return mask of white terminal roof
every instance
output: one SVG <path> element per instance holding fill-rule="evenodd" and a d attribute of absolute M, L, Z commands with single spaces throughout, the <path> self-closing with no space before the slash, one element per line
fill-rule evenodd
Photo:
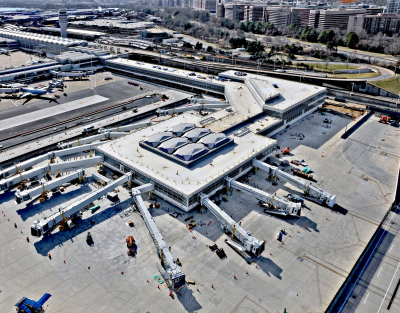
<path fill-rule="evenodd" d="M 184 123 L 176 125 L 169 130 L 171 132 L 172 132 L 178 136 L 180 136 L 184 133 L 196 127 L 196 125 L 192 123 Z"/>
<path fill-rule="evenodd" d="M 179 148 L 173 155 L 185 161 L 191 161 L 195 159 L 199 156 L 209 151 L 204 145 L 197 143 L 192 143 Z"/>
<path fill-rule="evenodd" d="M 102 145 L 96 148 L 96 150 L 103 151 L 108 155 L 126 165 L 147 176 L 151 176 L 153 180 L 174 189 L 187 196 L 189 196 L 201 190 L 217 178 L 226 176 L 227 171 L 247 161 L 261 151 L 275 144 L 275 140 L 262 136 L 256 135 L 251 132 L 242 137 L 237 137 L 232 134 L 228 135 L 234 139 L 234 144 L 229 145 L 200 160 L 188 168 L 153 152 L 139 146 L 140 141 L 154 134 L 162 132 L 166 132 L 176 125 L 182 123 L 192 123 L 199 125 L 203 117 L 190 114 L 183 114 L 137 131 L 114 141 Z"/>
<path fill-rule="evenodd" d="M 176 137 L 163 142 L 157 148 L 164 152 L 170 154 L 174 153 L 177 149 L 183 146 L 191 143 L 191 141 L 189 139 L 180 137 Z"/>
<path fill-rule="evenodd" d="M 65 46 L 83 45 L 87 45 L 87 41 L 68 38 L 64 38 L 60 37 L 34 33 L 25 32 L 17 30 L 10 28 L 0 28 L 0 36 L 17 40 L 30 40 L 40 42 L 44 44 L 53 44 Z"/>
<path fill-rule="evenodd" d="M 70 34 L 80 35 L 87 36 L 102 36 L 106 34 L 106 33 L 96 31 L 86 30 L 81 29 L 67 28 L 67 33 Z M 44 30 L 48 31 L 57 32 L 61 32 L 61 30 L 60 28 L 52 27 L 43 27 Z"/>
<path fill-rule="evenodd" d="M 93 26 L 109 28 L 110 28 L 133 29 L 131 30 L 138 29 L 151 28 L 155 26 L 156 25 L 152 22 L 134 22 L 127 20 L 123 20 L 101 19 L 94 19 L 96 20 L 86 21 L 77 21 L 69 22 L 69 24 L 71 24 L 83 26 Z"/>
<path fill-rule="evenodd" d="M 272 88 L 279 92 L 280 97 L 268 104 L 265 104 L 264 108 L 271 109 L 282 112 L 296 105 L 300 102 L 317 94 L 326 90 L 326 87 L 321 87 L 309 85 L 303 83 L 280 79 L 279 78 L 263 76 L 254 74 L 248 74 L 245 76 L 238 76 L 234 75 L 235 70 L 230 70 L 219 74 L 219 76 L 243 81 L 251 78 L 252 80 L 259 91 L 267 96 L 272 92 Z M 276 89 L 273 84 L 277 85 Z"/>

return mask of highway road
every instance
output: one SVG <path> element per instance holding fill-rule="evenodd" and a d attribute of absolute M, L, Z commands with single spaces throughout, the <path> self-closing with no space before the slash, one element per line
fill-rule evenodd
<path fill-rule="evenodd" d="M 351 276 L 341 296 L 337 299 L 337 303 L 332 309 L 327 311 L 331 313 L 396 313 L 400 312 L 400 292 L 395 294 L 396 287 L 400 282 L 400 204 L 400 197 L 398 181 L 399 177 L 399 161 L 400 155 L 398 142 L 387 146 L 388 136 L 398 136 L 392 126 L 382 124 L 370 120 L 367 125 L 353 133 L 341 146 L 341 153 L 347 162 L 353 175 L 358 171 L 359 175 L 372 184 L 378 184 L 382 199 L 378 200 L 379 205 L 386 206 L 389 212 L 383 220 L 365 253 L 365 257 L 360 261 L 357 268 Z M 376 205 L 377 198 L 372 194 L 367 197 L 368 205 L 361 207 L 364 219 L 375 219 L 376 215 L 372 212 Z M 376 161 L 380 156 L 385 156 L 386 161 L 382 163 Z M 391 165 L 396 169 L 383 174 Z M 396 196 L 388 191 L 396 189 Z M 359 227 L 359 233 L 366 231 Z M 397 206 L 392 206 L 393 199 Z M 391 301 L 393 301 L 389 309 L 388 308 Z"/>
<path fill-rule="evenodd" d="M 346 313 L 359 313 L 400 312 L 400 293 L 395 294 L 396 287 L 400 281 L 400 238 L 399 234 L 400 226 L 400 206 L 397 209 L 389 214 L 378 233 L 372 247 L 353 278 L 351 283 L 345 291 L 338 304 L 331 312 Z"/>

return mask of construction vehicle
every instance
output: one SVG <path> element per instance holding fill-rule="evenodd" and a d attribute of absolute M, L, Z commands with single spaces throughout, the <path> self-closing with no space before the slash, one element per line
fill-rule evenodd
<path fill-rule="evenodd" d="M 397 120 L 393 120 L 390 124 L 390 125 L 395 127 L 399 127 L 400 121 L 399 119 L 395 119 Z"/>
<path fill-rule="evenodd" d="M 70 149 L 65 149 L 61 151 L 52 151 L 37 157 L 28 160 L 4 169 L 0 171 L 0 178 L 2 179 L 15 174 L 19 173 L 32 167 L 33 166 L 46 160 L 50 160 L 50 163 L 54 163 L 55 158 L 89 150 L 90 152 L 95 147 L 101 143 L 96 143 L 94 144 L 90 144 L 72 148 Z"/>
<path fill-rule="evenodd" d="M 68 218 L 70 217 L 65 217 L 64 213 L 63 215 L 63 219 L 60 223 L 59 228 L 60 231 L 71 230 L 79 226 L 78 225 L 78 224 L 73 221 L 73 219 Z"/>
<path fill-rule="evenodd" d="M 238 224 L 228 215 L 217 206 L 214 202 L 209 199 L 207 195 L 201 193 L 199 196 L 201 205 L 203 205 L 208 208 L 213 215 L 221 222 L 221 227 L 226 234 L 231 234 L 231 240 L 228 239 L 224 241 L 234 249 L 240 253 L 245 252 L 260 258 L 262 252 L 265 250 L 265 242 L 257 239 L 251 235 L 251 233 L 246 231 Z"/>
<path fill-rule="evenodd" d="M 84 195 L 65 204 L 58 208 L 58 212 L 55 213 L 50 216 L 43 219 L 34 221 L 31 227 L 31 235 L 39 237 L 43 234 L 44 235 L 50 233 L 53 228 L 64 220 L 68 219 L 73 220 L 73 219 L 81 216 L 80 211 L 91 204 L 95 199 L 96 200 L 105 195 L 109 192 L 114 190 L 117 187 L 127 182 L 131 182 L 132 178 L 132 173 L 129 172 L 109 184 L 108 185 L 93 191 L 86 195 Z"/>
<path fill-rule="evenodd" d="M 41 198 L 39 200 L 40 204 L 41 203 L 48 199 L 47 193 L 48 195 L 49 191 L 45 191 L 41 194 Z"/>
<path fill-rule="evenodd" d="M 304 174 L 309 174 L 312 170 L 313 169 L 307 166 L 300 172 L 306 173 Z"/>
<path fill-rule="evenodd" d="M 379 121 L 380 123 L 389 124 L 391 119 L 390 116 L 388 116 L 382 115 Z"/>
<path fill-rule="evenodd" d="M 190 54 L 182 54 L 182 57 L 188 59 L 194 59 L 194 56 Z"/>
<path fill-rule="evenodd" d="M 128 256 L 134 256 L 135 254 L 135 252 L 136 244 L 133 236 L 128 236 L 126 240 L 128 250 L 127 252 Z"/>
<path fill-rule="evenodd" d="M 181 264 L 179 259 L 173 257 L 170 251 L 156 225 L 141 196 L 141 193 L 150 192 L 154 189 L 154 184 L 149 183 L 132 189 L 131 193 L 135 201 L 137 207 L 143 218 L 152 238 L 155 245 L 158 256 L 159 256 L 161 265 L 156 262 L 156 265 L 167 284 L 174 290 L 178 291 L 181 287 L 185 285 L 185 273 L 180 269 Z"/>
<path fill-rule="evenodd" d="M 227 177 L 225 179 L 227 188 L 234 188 L 249 194 L 253 196 L 257 200 L 258 200 L 260 205 L 269 207 L 265 209 L 264 208 L 264 212 L 276 215 L 281 215 L 285 216 L 290 215 L 301 216 L 301 207 L 298 203 L 294 203 L 281 198 L 275 195 L 272 195 L 264 191 L 237 181 L 231 178 Z"/>
<path fill-rule="evenodd" d="M 313 176 L 314 175 L 305 173 L 298 169 L 293 168 L 291 169 L 294 175 L 305 178 L 312 180 L 313 180 Z"/>
<path fill-rule="evenodd" d="M 90 232 L 88 232 L 86 239 L 87 244 L 89 245 L 93 244 L 93 239 Z"/>
<path fill-rule="evenodd" d="M 77 160 L 58 163 L 51 164 L 47 164 L 43 166 L 36 168 L 30 170 L 15 176 L 9 177 L 6 179 L 0 180 L 0 189 L 3 190 L 11 187 L 27 179 L 38 176 L 44 175 L 48 175 L 51 173 L 59 173 L 60 170 L 74 169 L 75 168 L 92 166 L 97 164 L 103 161 L 103 156 L 96 156 L 89 158 L 85 158 Z"/>
<path fill-rule="evenodd" d="M 336 203 L 336 195 L 332 195 L 314 186 L 309 183 L 287 173 L 274 166 L 269 165 L 257 159 L 253 159 L 253 166 L 267 172 L 271 181 L 276 182 L 277 179 L 286 181 L 303 191 L 307 198 L 320 204 L 326 204 L 327 206 L 332 208 Z"/>
<path fill-rule="evenodd" d="M 44 305 L 48 300 L 51 296 L 50 294 L 46 293 L 37 301 L 34 301 L 24 297 L 19 300 L 15 305 L 18 308 L 16 309 L 18 313 L 44 313 L 45 311 Z"/>
<path fill-rule="evenodd" d="M 192 220 L 188 225 L 188 229 L 192 229 L 193 228 L 198 224 L 196 223 Z"/>
<path fill-rule="evenodd" d="M 286 148 L 284 148 L 280 153 L 276 154 L 276 157 L 280 157 L 282 154 L 285 155 L 290 153 L 290 148 L 288 147 Z"/>
<path fill-rule="evenodd" d="M 28 200 L 32 199 L 36 196 L 42 194 L 42 198 L 44 197 L 44 193 L 48 193 L 50 189 L 55 194 L 55 188 L 59 187 L 65 183 L 73 181 L 75 179 L 79 179 L 85 176 L 85 170 L 81 169 L 75 172 L 64 176 L 60 178 L 49 181 L 46 183 L 35 188 L 26 190 L 22 192 L 18 191 L 15 193 L 16 201 L 18 204 Z"/>

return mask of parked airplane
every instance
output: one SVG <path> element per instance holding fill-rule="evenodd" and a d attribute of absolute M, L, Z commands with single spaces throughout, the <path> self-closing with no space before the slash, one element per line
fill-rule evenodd
<path fill-rule="evenodd" d="M 8 55 L 10 55 L 10 51 L 7 49 L 0 48 L 0 53 L 3 54 L 10 56 Z"/>
<path fill-rule="evenodd" d="M 49 86 L 50 87 L 44 88 L 22 88 L 22 90 L 20 90 L 24 93 L 18 98 L 22 99 L 24 98 L 35 97 L 35 95 L 43 95 L 53 93 L 55 92 L 51 89 L 53 88 Z"/>

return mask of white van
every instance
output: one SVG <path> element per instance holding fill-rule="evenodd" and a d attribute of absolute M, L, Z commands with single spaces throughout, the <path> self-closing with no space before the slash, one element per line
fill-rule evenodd
<path fill-rule="evenodd" d="M 83 127 L 82 133 L 87 133 L 94 130 L 95 126 L 94 128 L 94 125 L 89 125 L 91 126 L 88 126 L 84 128 Z"/>

